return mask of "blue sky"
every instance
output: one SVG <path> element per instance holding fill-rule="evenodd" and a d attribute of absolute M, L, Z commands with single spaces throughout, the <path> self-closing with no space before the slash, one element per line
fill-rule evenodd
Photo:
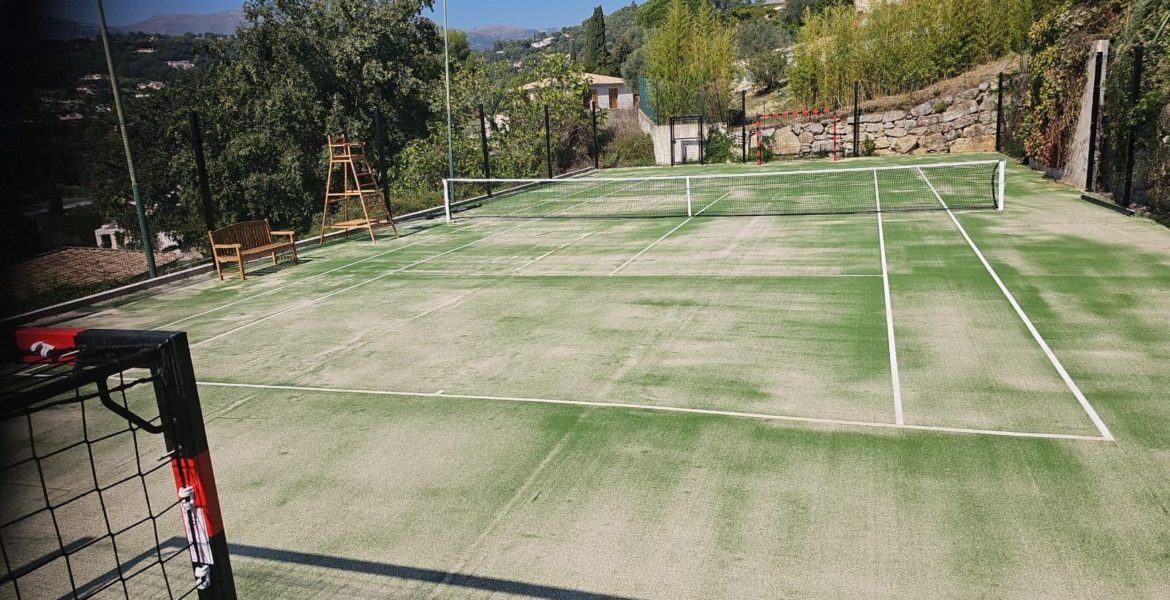
<path fill-rule="evenodd" d="M 629 4 L 631 0 L 448 0 L 448 18 L 451 28 L 471 28 L 489 25 L 508 25 L 531 28 L 554 27 L 578 24 L 589 16 L 595 6 L 601 4 L 607 14 Z M 241 8 L 241 0 L 104 0 L 107 21 L 112 25 L 125 25 L 135 23 L 158 14 L 187 13 L 212 13 Z M 58 8 L 53 11 L 63 18 L 91 23 L 97 20 L 94 0 L 52 0 Z M 442 0 L 436 0 L 435 20 L 441 19 Z"/>

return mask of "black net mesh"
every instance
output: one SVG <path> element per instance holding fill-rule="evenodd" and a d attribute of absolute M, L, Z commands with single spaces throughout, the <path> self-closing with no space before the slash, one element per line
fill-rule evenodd
<path fill-rule="evenodd" d="M 134 361 L 103 360 L 89 363 L 80 351 L 68 351 L 51 359 L 5 365 L 0 372 L 0 543 L 4 571 L 0 584 L 0 598 L 172 598 L 195 597 L 197 583 L 192 571 L 192 556 L 184 525 L 185 516 L 176 493 L 176 477 L 184 477 L 172 469 L 155 387 L 161 374 L 155 369 L 125 367 L 145 358 L 139 348 Z M 111 404 L 142 422 L 134 422 L 108 408 Z"/>
<path fill-rule="evenodd" d="M 590 177 L 548 180 L 451 180 L 452 213 L 457 217 L 648 217 L 837 214 L 867 212 L 958 209 L 995 209 L 998 205 L 999 161 L 985 161 L 934 165 L 680 177 L 612 178 Z"/>

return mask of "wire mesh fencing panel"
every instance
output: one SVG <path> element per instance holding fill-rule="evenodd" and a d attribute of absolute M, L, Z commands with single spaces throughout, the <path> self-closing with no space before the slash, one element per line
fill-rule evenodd
<path fill-rule="evenodd" d="M 10 353 L 0 374 L 0 487 L 0 550 L 5 571 L 0 583 L 0 598 L 173 598 L 232 599 L 236 594 L 185 333 L 30 329 L 17 331 L 18 351 Z"/>

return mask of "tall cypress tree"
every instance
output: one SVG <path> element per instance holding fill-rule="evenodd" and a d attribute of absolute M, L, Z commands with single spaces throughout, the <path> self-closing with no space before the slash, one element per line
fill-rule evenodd
<path fill-rule="evenodd" d="M 585 37 L 583 55 L 585 69 L 590 72 L 603 73 L 608 73 L 608 57 L 606 45 L 606 35 L 604 14 L 601 6 L 596 6 L 592 15 L 585 24 L 584 31 Z"/>

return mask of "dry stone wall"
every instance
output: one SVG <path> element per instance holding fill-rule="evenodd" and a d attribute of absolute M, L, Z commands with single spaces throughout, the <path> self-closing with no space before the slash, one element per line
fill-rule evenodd
<path fill-rule="evenodd" d="M 998 89 L 994 82 L 986 82 L 955 95 L 935 98 L 907 110 L 897 109 L 880 112 L 863 113 L 860 118 L 860 138 L 873 140 L 874 154 L 883 155 L 994 151 Z M 761 130 L 765 140 L 776 154 L 792 156 L 826 155 L 834 151 L 833 123 L 830 118 Z M 836 143 L 841 156 L 851 155 L 853 143 L 853 117 L 850 113 L 846 118 L 838 120 L 836 126 Z M 752 133 L 751 145 L 757 143 Z"/>

